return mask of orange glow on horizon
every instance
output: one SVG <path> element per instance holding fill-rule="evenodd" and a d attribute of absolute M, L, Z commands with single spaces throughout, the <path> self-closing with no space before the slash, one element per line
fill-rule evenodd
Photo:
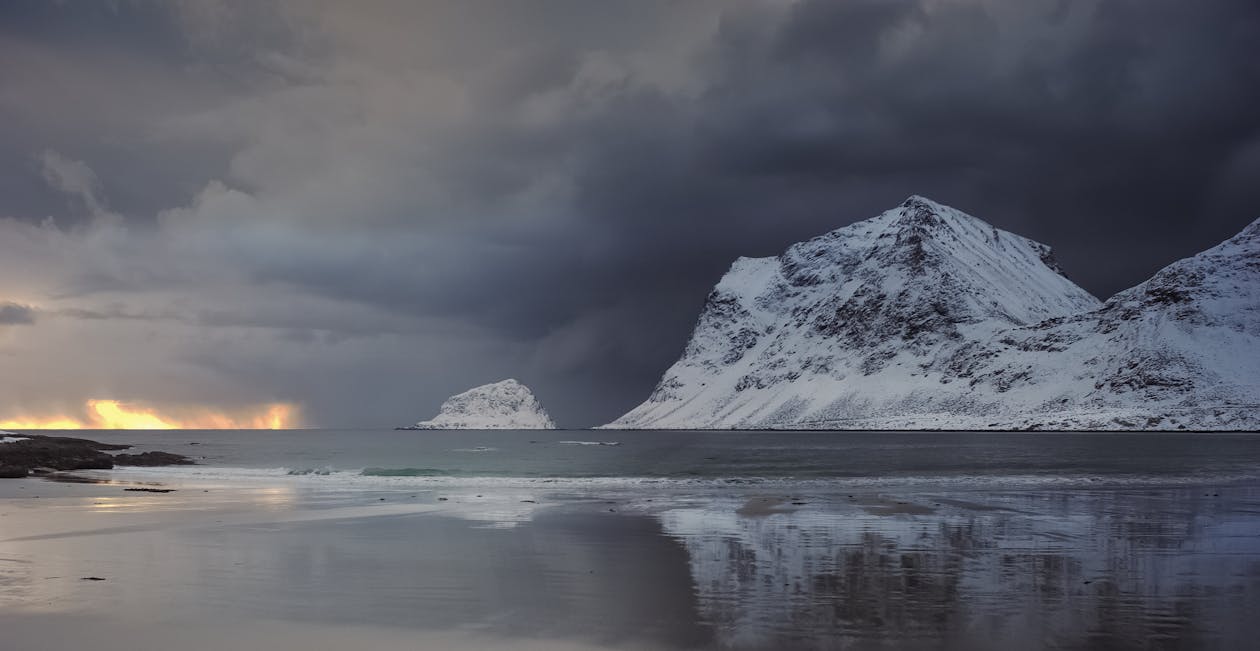
<path fill-rule="evenodd" d="M 22 418 L 0 421 L 0 430 L 22 430 L 41 429 L 60 430 L 83 429 L 140 429 L 155 430 L 178 429 L 284 429 L 296 427 L 298 423 L 298 407 L 285 403 L 271 403 L 254 409 L 228 412 L 204 408 L 169 410 L 161 414 L 156 409 L 122 401 L 93 399 L 86 402 L 84 418 L 62 415 L 40 418 Z"/>

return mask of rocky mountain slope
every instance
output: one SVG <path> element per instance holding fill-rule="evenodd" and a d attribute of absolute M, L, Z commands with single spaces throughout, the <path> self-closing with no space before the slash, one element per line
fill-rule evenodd
<path fill-rule="evenodd" d="M 1260 425 L 1254 406 L 1259 403 L 1260 281 L 1256 224 L 1221 246 L 1168 267 L 1146 283 L 1101 303 L 1063 276 L 1047 247 L 921 197 L 912 197 L 895 209 L 791 247 L 779 258 L 739 259 L 710 295 L 684 354 L 666 373 L 649 399 L 606 428 L 1000 429 L 1045 428 L 1080 429 L 1249 429 Z"/>
<path fill-rule="evenodd" d="M 450 397 L 442 405 L 438 415 L 433 418 L 402 429 L 554 429 L 555 425 L 528 387 L 513 379 L 506 380 L 476 387 Z"/>
<path fill-rule="evenodd" d="M 1030 407 L 1028 415 L 1006 415 L 1001 425 L 1055 429 L 1139 429 L 1260 430 L 1260 224 L 1258 220 L 1229 240 L 1198 255 L 1170 264 L 1144 283 L 1115 295 L 1097 310 L 1006 332 L 956 355 L 955 374 L 970 386 L 1000 388 L 1011 403 Z"/>

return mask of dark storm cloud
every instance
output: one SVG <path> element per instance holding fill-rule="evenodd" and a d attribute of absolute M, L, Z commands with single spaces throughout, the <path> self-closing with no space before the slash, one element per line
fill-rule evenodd
<path fill-rule="evenodd" d="M 267 3 L 244 3 L 227 8 L 219 2 L 164 3 L 141 0 L 82 3 L 15 0 L 0 4 L 0 50 L 6 89 L 0 92 L 0 192 L 0 216 L 40 219 L 54 214 L 62 224 L 80 223 L 86 215 L 67 208 L 57 192 L 40 184 L 41 166 L 31 162 L 32 154 L 51 150 L 91 161 L 120 216 L 139 222 L 149 221 L 161 209 L 187 202 L 209 179 L 222 175 L 232 151 L 221 143 L 173 141 L 152 130 L 169 115 L 236 99 L 274 82 L 279 73 L 259 57 L 259 43 L 283 47 L 292 43 Z M 211 37 L 228 15 L 234 16 L 232 43 L 217 41 Z"/>
<path fill-rule="evenodd" d="M 707 291 L 737 256 L 775 255 L 791 243 L 879 213 L 915 193 L 929 196 L 1054 247 L 1071 277 L 1101 298 L 1140 281 L 1164 264 L 1216 244 L 1260 215 L 1260 61 L 1250 52 L 1260 40 L 1260 6 L 1253 2 L 895 0 L 587 3 L 389 2 L 376 3 L 119 3 L 118 9 L 37 3 L 8 4 L 0 44 L 16 83 L 0 100 L 0 175 L 0 213 L 19 221 L 1 243 L 28 256 L 12 264 L 55 305 L 47 313 L 118 328 L 118 338 L 148 327 L 171 360 L 211 374 L 198 386 L 207 398 L 240 400 L 252 390 L 303 402 L 314 423 L 388 425 L 425 416 L 444 396 L 473 384 L 517 375 L 566 426 L 606 421 L 639 401 L 680 350 Z M 141 394 L 151 388 L 139 371 L 124 387 Z M 60 228 L 33 226 L 51 214 Z M 61 264 L 32 274 L 49 257 Z"/>
<path fill-rule="evenodd" d="M 0 302 L 0 325 L 29 325 L 35 323 L 35 311 L 28 306 L 10 302 Z"/>
<path fill-rule="evenodd" d="M 1229 160 L 1260 136 L 1260 122 L 1252 108 L 1260 98 L 1260 69 L 1248 52 L 1260 34 L 1260 11 L 1254 3 L 1020 3 L 1018 8 L 957 3 L 818 3 L 798 4 L 765 40 L 764 56 L 750 64 L 739 60 L 747 35 L 731 34 L 732 62 L 709 95 L 708 168 L 756 182 L 789 178 L 798 189 L 833 182 L 838 191 L 818 209 L 850 214 L 853 181 L 887 183 L 942 199 L 989 221 L 1056 245 L 1076 279 L 1103 297 L 1144 278 L 1162 264 L 1220 240 L 1255 217 L 1252 213 L 1205 214 L 1207 200 Z M 1104 266 L 1096 254 L 1123 245 L 1128 249 Z M 851 40 L 819 36 L 851 32 L 860 35 Z M 1256 192 L 1236 185 L 1225 192 Z"/>

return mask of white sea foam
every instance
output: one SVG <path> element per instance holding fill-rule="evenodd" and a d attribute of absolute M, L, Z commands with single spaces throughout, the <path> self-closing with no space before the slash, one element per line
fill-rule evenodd
<path fill-rule="evenodd" d="M 300 476 L 311 475 L 324 476 L 332 474 L 334 471 L 328 468 L 305 468 L 301 469 L 289 469 L 286 474 L 290 476 Z"/>
<path fill-rule="evenodd" d="M 590 494 L 637 492 L 763 492 L 774 491 L 832 493 L 856 490 L 1012 490 L 1214 486 L 1260 481 L 1260 470 L 1225 471 L 1208 474 L 1083 474 L 1051 475 L 1037 474 L 884 476 L 880 477 L 656 477 L 648 476 L 550 477 L 453 475 L 434 469 L 368 469 L 356 470 L 180 466 L 151 468 L 129 467 L 105 471 L 85 471 L 81 473 L 114 480 L 240 486 L 290 485 L 318 490 L 351 490 L 534 491 Z"/>

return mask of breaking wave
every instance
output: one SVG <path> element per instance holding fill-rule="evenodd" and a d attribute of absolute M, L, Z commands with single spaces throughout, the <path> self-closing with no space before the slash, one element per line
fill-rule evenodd
<path fill-rule="evenodd" d="M 328 468 L 307 468 L 303 469 L 289 469 L 286 474 L 290 476 L 301 476 L 312 475 L 323 476 L 330 475 L 335 471 Z"/>
<path fill-rule="evenodd" d="M 105 471 L 78 471 L 84 475 L 107 479 L 229 485 L 271 485 L 288 483 L 315 488 L 362 490 L 401 488 L 415 489 L 504 488 L 589 492 L 633 490 L 698 492 L 739 490 L 778 491 L 829 493 L 857 490 L 911 489 L 921 491 L 1099 489 L 1118 488 L 1187 488 L 1260 482 L 1260 469 L 1198 474 L 1080 474 L 1060 475 L 1026 474 L 881 476 L 847 477 L 708 477 L 686 476 L 532 476 L 462 472 L 432 468 L 366 468 L 359 470 L 288 468 L 249 468 L 202 466 L 150 467 L 128 467 Z"/>
<path fill-rule="evenodd" d="M 359 474 L 363 476 L 372 477 L 439 477 L 450 476 L 453 474 L 448 471 L 430 468 L 373 468 L 364 468 Z"/>

